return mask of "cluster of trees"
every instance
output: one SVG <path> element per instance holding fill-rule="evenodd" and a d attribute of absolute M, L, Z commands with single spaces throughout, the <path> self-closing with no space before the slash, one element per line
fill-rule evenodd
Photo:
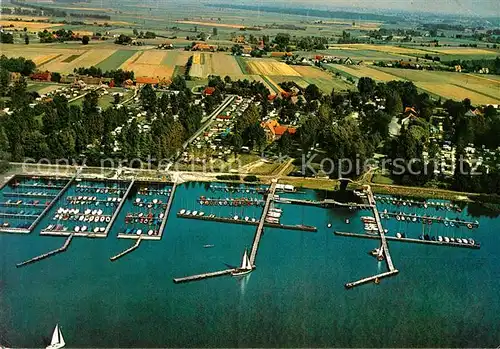
<path fill-rule="evenodd" d="M 328 44 L 328 39 L 325 37 L 319 37 L 313 36 L 303 37 L 295 38 L 297 37 L 292 37 L 287 33 L 278 33 L 274 38 L 273 42 L 278 50 L 283 51 L 290 51 L 289 46 L 294 45 L 300 50 L 321 50 L 325 49 Z"/>
<path fill-rule="evenodd" d="M 296 40 L 296 43 L 297 49 L 302 50 L 308 51 L 315 50 L 323 50 L 327 48 L 328 42 L 328 38 L 324 37 L 309 36 L 307 37 L 301 37 Z"/>
<path fill-rule="evenodd" d="M 339 44 L 348 44 L 359 43 L 359 39 L 354 37 L 351 37 L 351 33 L 348 32 L 344 30 L 342 33 L 342 37 L 339 38 L 337 42 Z"/>
<path fill-rule="evenodd" d="M 115 84 L 120 86 L 127 80 L 134 80 L 135 75 L 133 71 L 127 71 L 120 69 L 108 71 L 103 72 L 101 68 L 99 68 L 92 66 L 88 68 L 79 67 L 74 69 L 74 73 L 80 75 L 85 75 L 94 77 L 98 77 L 111 78 Z"/>
<path fill-rule="evenodd" d="M 24 8 L 30 8 L 34 9 L 34 15 L 39 16 L 64 17 L 68 16 L 67 15 L 67 12 L 64 11 L 56 8 L 46 7 L 39 6 L 39 5 L 28 2 L 23 1 L 11 0 L 10 3 L 15 6 L 18 6 Z M 17 11 L 16 9 L 16 13 L 18 13 Z"/>
<path fill-rule="evenodd" d="M 14 42 L 14 38 L 12 34 L 7 32 L 1 32 L 0 35 L 0 43 L 11 44 L 15 43 Z"/>
<path fill-rule="evenodd" d="M 373 30 L 369 31 L 367 35 L 372 38 L 377 40 L 381 40 L 385 37 L 391 37 L 395 36 L 408 38 L 421 36 L 421 32 L 416 30 L 410 29 L 406 29 L 394 28 L 396 29 L 388 28 L 379 28 L 381 29 Z"/>
<path fill-rule="evenodd" d="M 150 31 L 145 31 L 147 32 L 140 31 L 140 32 L 136 29 L 134 27 L 133 32 L 133 33 L 137 38 L 146 39 L 152 39 L 156 38 L 156 34 L 154 32 Z"/>
<path fill-rule="evenodd" d="M 267 140 L 266 139 L 266 135 L 264 130 L 261 126 L 261 114 L 258 108 L 255 104 L 251 104 L 241 115 L 237 117 L 235 126 L 230 137 L 230 142 L 234 147 L 236 152 L 243 146 L 247 146 L 251 149 L 257 149 L 261 151 L 265 148 Z"/>
<path fill-rule="evenodd" d="M 39 37 L 41 43 L 61 42 L 68 41 L 78 41 L 82 39 L 71 30 L 59 29 L 60 30 L 50 32 L 46 28 L 45 30 L 38 33 L 38 37 Z"/>
<path fill-rule="evenodd" d="M 463 71 L 474 72 L 481 70 L 483 68 L 488 68 L 490 74 L 500 75 L 500 57 L 496 57 L 495 59 L 488 59 L 466 60 L 455 60 L 444 62 L 443 63 L 448 66 L 453 67 L 457 65 L 461 66 Z"/>
<path fill-rule="evenodd" d="M 36 64 L 31 60 L 25 59 L 24 57 L 12 58 L 8 58 L 4 55 L 0 55 L 0 70 L 10 72 L 15 72 L 20 73 L 24 76 L 28 76 L 34 72 L 36 68 Z"/>
<path fill-rule="evenodd" d="M 129 36 L 121 34 L 120 35 L 120 36 L 116 38 L 115 43 L 116 44 L 124 45 L 128 45 L 132 44 L 133 39 Z"/>
<path fill-rule="evenodd" d="M 99 97 L 95 90 L 85 95 L 82 106 L 70 105 L 64 96 L 56 95 L 51 101 L 39 104 L 32 108 L 28 106 L 36 96 L 27 92 L 26 81 L 22 79 L 9 88 L 10 104 L 13 114 L 0 117 L 0 156 L 11 161 L 22 161 L 27 157 L 38 160 L 44 158 L 51 160 L 72 159 L 81 163 L 85 158 L 87 164 L 98 165 L 102 159 L 112 158 L 123 159 L 139 158 L 146 161 L 149 156 L 159 159 L 171 158 L 176 155 L 185 140 L 199 128 L 203 114 L 201 106 L 193 104 L 190 90 L 186 88 L 180 90 L 179 94 L 164 94 L 158 99 L 155 92 L 149 84 L 142 90 L 139 96 L 141 103 L 148 113 L 147 118 L 152 126 L 149 132 L 142 132 L 137 118 L 130 119 L 130 110 L 125 106 L 118 108 L 112 107 L 102 110 L 98 105 Z M 115 136 L 112 132 L 120 125 L 123 129 Z M 185 86 L 185 81 L 178 80 L 177 85 Z"/>
<path fill-rule="evenodd" d="M 112 16 L 99 14 L 93 13 L 70 13 L 69 15 L 70 17 L 81 18 L 89 18 L 103 20 L 110 20 Z"/>

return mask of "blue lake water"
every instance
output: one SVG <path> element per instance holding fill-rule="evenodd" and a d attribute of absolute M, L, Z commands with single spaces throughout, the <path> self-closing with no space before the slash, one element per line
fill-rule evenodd
<path fill-rule="evenodd" d="M 282 223 L 316 225 L 319 231 L 315 233 L 266 228 L 257 255 L 255 271 L 240 280 L 228 276 L 185 284 L 173 284 L 173 278 L 222 269 L 239 264 L 244 250 L 251 246 L 256 227 L 177 218 L 176 213 L 184 208 L 217 215 L 259 217 L 263 207 L 249 206 L 244 208 L 199 206 L 198 197 L 260 197 L 252 193 L 209 192 L 206 184 L 189 183 L 178 187 L 172 209 L 161 241 L 143 241 L 138 249 L 115 262 L 110 262 L 110 257 L 132 245 L 132 241 L 115 238 L 119 231 L 125 229 L 123 211 L 106 239 L 75 238 L 66 252 L 22 268 L 16 268 L 14 264 L 61 246 L 65 238 L 40 236 L 38 232 L 50 222 L 50 215 L 43 219 L 31 235 L 0 234 L 0 341 L 12 346 L 42 347 L 44 337 L 49 338 L 56 323 L 60 324 L 68 347 L 428 347 L 491 347 L 500 345 L 500 299 L 499 218 L 470 217 L 466 208 L 462 213 L 406 208 L 407 213 L 433 214 L 480 221 L 479 229 L 455 228 L 433 225 L 431 234 L 470 237 L 482 243 L 480 250 L 389 242 L 392 257 L 399 275 L 347 291 L 343 284 L 387 270 L 384 262 L 378 262 L 366 253 L 378 246 L 378 241 L 335 236 L 333 230 L 358 232 L 363 228 L 359 218 L 372 212 L 277 204 L 283 210 Z M 401 230 L 418 239 L 422 225 L 383 220 L 390 236 Z M 283 194 L 314 199 L 317 194 L 309 190 L 301 194 Z M 381 204 L 379 208 L 400 211 L 404 209 Z M 345 218 L 350 218 L 351 224 L 345 224 Z M 203 248 L 210 243 L 214 248 Z"/>

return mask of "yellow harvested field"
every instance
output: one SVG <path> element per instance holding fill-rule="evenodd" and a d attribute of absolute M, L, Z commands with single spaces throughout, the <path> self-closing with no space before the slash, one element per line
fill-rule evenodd
<path fill-rule="evenodd" d="M 62 26 L 63 24 L 46 23 L 23 21 L 16 21 L 0 20 L 0 26 L 7 27 L 14 26 L 11 28 L 20 29 L 24 29 L 25 26 L 28 30 L 42 30 L 54 27 Z"/>
<path fill-rule="evenodd" d="M 143 53 L 134 63 L 140 64 L 144 64 L 157 65 L 161 64 L 164 58 L 168 55 L 168 51 L 154 50 L 147 50 L 149 51 L 144 51 Z"/>
<path fill-rule="evenodd" d="M 344 49 L 353 50 L 370 50 L 383 52 L 387 53 L 398 54 L 425 54 L 429 52 L 424 50 L 413 48 L 401 47 L 390 45 L 382 45 L 360 44 L 348 44 L 344 45 L 340 44 L 335 45 L 330 45 L 328 49 L 335 49 L 340 50 Z"/>
<path fill-rule="evenodd" d="M 500 98 L 495 98 L 478 93 L 472 91 L 458 86 L 445 83 L 425 82 L 419 82 L 415 84 L 418 87 L 437 95 L 447 98 L 457 100 L 464 100 L 465 98 L 469 98 L 473 104 L 500 104 Z"/>
<path fill-rule="evenodd" d="M 216 74 L 221 76 L 243 74 L 234 56 L 228 54 L 222 53 L 210 53 L 205 55 L 205 62 L 207 62 L 211 65 L 212 69 L 211 70 L 211 74 Z"/>
<path fill-rule="evenodd" d="M 167 78 L 171 78 L 174 70 L 174 66 L 165 65 L 162 63 L 169 53 L 168 51 L 156 51 L 150 50 L 145 52 L 139 51 L 136 53 L 120 66 L 121 69 L 126 70 L 133 71 L 136 77 L 147 77 L 163 79 Z"/>
<path fill-rule="evenodd" d="M 246 26 L 242 25 L 233 24 L 229 24 L 216 22 L 200 21 L 180 20 L 176 20 L 175 23 L 185 24 L 200 25 L 204 26 L 219 27 L 229 28 L 238 29 L 246 28 Z"/>
<path fill-rule="evenodd" d="M 499 53 L 498 51 L 478 48 L 468 47 L 434 47 L 429 49 L 433 51 L 433 52 L 442 53 L 440 54 L 461 55 L 498 55 Z"/>
<path fill-rule="evenodd" d="M 293 69 L 297 71 L 300 75 L 304 77 L 317 78 L 321 78 L 330 79 L 332 78 L 331 74 L 329 74 L 321 69 L 310 66 L 300 66 L 296 65 L 298 66 L 293 66 Z"/>
<path fill-rule="evenodd" d="M 61 54 L 50 54 L 48 55 L 38 56 L 32 59 L 36 66 L 40 66 L 53 59 L 59 56 Z"/>
<path fill-rule="evenodd" d="M 93 50 L 65 50 L 64 54 L 56 59 L 44 65 L 43 69 L 55 72 L 59 72 L 65 74 L 73 73 L 75 68 L 96 66 L 96 65 L 113 54 L 117 50 L 107 49 L 97 49 Z M 70 62 L 63 62 L 69 57 L 73 55 L 80 55 L 79 57 Z"/>
<path fill-rule="evenodd" d="M 218 75 L 223 77 L 227 75 L 231 76 L 243 74 L 238 64 L 233 56 L 225 53 L 203 53 L 195 52 L 193 55 L 193 63 L 189 72 L 190 76 L 198 78 L 205 78 L 210 75 Z"/>
<path fill-rule="evenodd" d="M 42 20 L 40 21 L 48 20 L 48 17 L 38 17 L 23 15 L 2 15 L 2 19 L 5 20 L 18 20 L 30 21 L 34 20 L 37 21 Z"/>
<path fill-rule="evenodd" d="M 291 76 L 302 76 L 296 70 L 289 65 L 272 59 L 254 59 L 252 60 L 247 60 L 247 65 L 251 74 L 262 75 L 267 75 L 274 76 L 272 75 Z"/>
<path fill-rule="evenodd" d="M 333 65 L 334 69 L 340 70 L 357 78 L 366 77 L 371 77 L 372 79 L 385 82 L 395 80 L 402 80 L 402 79 L 394 75 L 375 69 L 364 66 L 359 66 L 337 65 Z"/>

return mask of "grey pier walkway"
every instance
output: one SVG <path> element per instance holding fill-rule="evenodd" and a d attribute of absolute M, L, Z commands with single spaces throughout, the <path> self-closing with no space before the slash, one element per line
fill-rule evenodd
<path fill-rule="evenodd" d="M 114 261 L 133 251 L 139 247 L 141 241 L 142 241 L 141 237 L 139 237 L 136 241 L 134 245 L 120 253 L 110 258 L 111 261 Z"/>
<path fill-rule="evenodd" d="M 400 272 L 396 269 L 393 270 L 388 272 L 387 272 L 379 274 L 373 276 L 358 280 L 358 281 L 347 283 L 346 282 L 345 287 L 349 289 L 358 286 L 368 283 L 372 282 L 376 282 L 377 283 L 383 278 L 389 277 L 394 275 Z"/>
<path fill-rule="evenodd" d="M 219 271 L 200 274 L 186 277 L 179 278 L 175 278 L 173 279 L 174 283 L 182 283 L 201 280 L 203 279 L 227 275 L 234 271 L 236 269 L 228 269 L 220 271 Z"/>
<path fill-rule="evenodd" d="M 424 240 L 409 238 L 399 238 L 390 236 L 386 236 L 386 240 L 393 241 L 411 243 L 423 244 L 436 246 L 440 246 L 457 247 L 473 249 L 480 249 L 480 243 L 468 244 L 462 244 L 455 242 L 436 241 L 430 240 Z M 375 235 L 370 235 L 358 233 L 339 232 L 335 231 L 334 234 L 339 236 L 360 238 L 380 240 L 379 236 Z"/>
<path fill-rule="evenodd" d="M 38 256 L 28 260 L 21 263 L 16 264 L 16 267 L 20 267 L 36 262 L 54 255 L 62 252 L 67 251 L 66 250 L 71 242 L 73 237 L 72 233 L 66 240 L 63 246 L 57 249 Z"/>
<path fill-rule="evenodd" d="M 268 191 L 266 201 L 259 224 L 256 231 L 253 242 L 251 252 L 249 259 L 252 267 L 255 267 L 255 261 L 257 253 L 265 222 L 266 217 L 270 208 L 271 202 L 273 201 L 276 190 L 277 180 L 273 180 L 273 181 Z"/>
<path fill-rule="evenodd" d="M 269 189 L 267 194 L 266 201 L 253 241 L 251 253 L 249 257 L 250 264 L 255 268 L 255 261 L 258 248 L 264 227 L 265 219 L 267 215 L 272 201 L 273 201 L 276 188 L 277 181 L 273 179 L 273 182 Z M 173 278 L 174 283 L 179 283 L 195 281 L 221 276 L 228 275 L 238 269 L 228 269 L 219 271 L 200 274 L 181 278 Z"/>
<path fill-rule="evenodd" d="M 372 205 L 370 204 L 347 203 L 343 203 L 336 201 L 332 199 L 326 199 L 318 201 L 317 200 L 313 200 L 297 199 L 285 197 L 281 197 L 275 200 L 277 201 L 275 202 L 301 205 L 322 206 L 330 206 L 349 207 L 361 209 L 372 209 Z"/>

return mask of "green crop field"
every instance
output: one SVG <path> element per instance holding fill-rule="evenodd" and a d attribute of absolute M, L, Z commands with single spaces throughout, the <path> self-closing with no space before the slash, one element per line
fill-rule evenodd
<path fill-rule="evenodd" d="M 117 69 L 126 61 L 136 53 L 136 51 L 132 50 L 118 50 L 110 56 L 104 60 L 100 62 L 97 66 L 97 68 L 101 68 L 104 71 L 114 70 Z"/>

